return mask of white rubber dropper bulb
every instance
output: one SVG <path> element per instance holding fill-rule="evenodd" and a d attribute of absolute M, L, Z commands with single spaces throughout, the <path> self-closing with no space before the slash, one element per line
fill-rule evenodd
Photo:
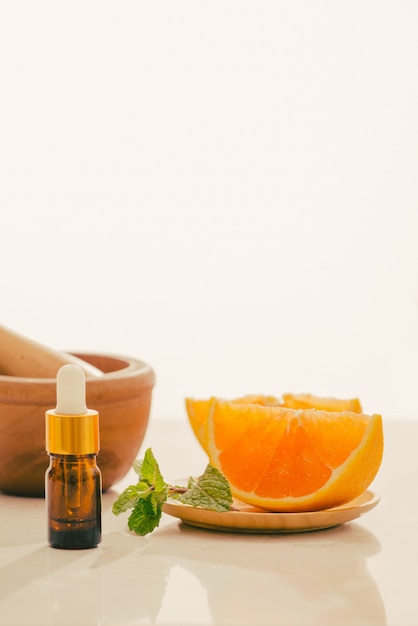
<path fill-rule="evenodd" d="M 57 374 L 57 405 L 55 410 L 57 414 L 64 415 L 85 415 L 88 411 L 86 404 L 85 376 L 83 371 L 79 366 L 71 364 L 66 364 L 60 368 Z"/>

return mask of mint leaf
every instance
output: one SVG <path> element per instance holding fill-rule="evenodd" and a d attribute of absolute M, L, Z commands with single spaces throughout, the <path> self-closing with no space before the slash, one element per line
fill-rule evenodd
<path fill-rule="evenodd" d="M 152 487 L 143 481 L 142 481 L 137 484 L 129 487 L 124 490 L 113 504 L 112 511 L 116 516 L 130 509 L 135 507 L 140 498 L 148 498 L 152 491 Z"/>
<path fill-rule="evenodd" d="M 150 495 L 149 499 L 148 500 L 150 503 L 154 512 L 154 514 L 157 514 L 158 510 L 163 506 L 167 499 L 167 487 L 165 487 L 164 490 L 160 491 L 153 491 Z"/>
<path fill-rule="evenodd" d="M 153 485 L 156 490 L 160 490 L 165 487 L 165 483 L 160 471 L 159 466 L 152 452 L 151 448 L 146 450 L 146 451 L 142 462 L 134 462 L 134 468 L 140 479 L 146 481 L 151 485 Z"/>
<path fill-rule="evenodd" d="M 133 509 L 128 521 L 128 528 L 140 535 L 146 535 L 159 525 L 162 512 L 162 507 L 167 498 L 167 486 L 162 476 L 157 462 L 153 454 L 151 449 L 146 449 L 143 461 L 135 461 L 133 467 L 139 478 L 138 483 L 125 489 L 119 496 L 113 505 L 112 510 L 115 516 L 130 509 Z"/>
<path fill-rule="evenodd" d="M 232 497 L 229 484 L 223 475 L 216 469 L 209 464 L 206 468 L 204 474 L 197 479 L 189 479 L 187 492 L 181 493 L 170 492 L 170 497 L 174 498 L 190 506 L 209 509 L 221 512 L 231 510 L 232 501 Z"/>
<path fill-rule="evenodd" d="M 143 536 L 153 531 L 159 524 L 162 513 L 162 504 L 155 507 L 155 502 L 150 499 L 140 499 L 134 508 L 128 520 L 128 527 L 137 534 Z"/>
<path fill-rule="evenodd" d="M 187 505 L 219 511 L 227 511 L 231 510 L 232 499 L 229 484 L 223 475 L 209 464 L 203 475 L 197 479 L 193 478 L 189 479 L 187 488 L 171 486 L 164 481 L 157 462 L 150 448 L 145 451 L 144 460 L 134 462 L 133 467 L 138 476 L 138 484 L 127 487 L 118 497 L 112 507 L 112 511 L 116 516 L 132 508 L 128 521 L 129 529 L 143 536 L 153 531 L 159 524 L 164 504 L 169 497 L 176 499 Z"/>
<path fill-rule="evenodd" d="M 141 480 L 142 475 L 141 473 L 141 469 L 143 461 L 141 460 L 135 460 L 133 463 L 133 468 L 134 470 L 138 475 Z"/>

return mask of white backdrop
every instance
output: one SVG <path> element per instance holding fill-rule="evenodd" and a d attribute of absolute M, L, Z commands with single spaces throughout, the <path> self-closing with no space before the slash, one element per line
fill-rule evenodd
<path fill-rule="evenodd" d="M 184 415 L 183 398 L 302 391 L 343 397 L 360 396 L 365 410 L 393 417 L 416 417 L 416 384 L 418 373 L 418 34 L 418 1 L 174 2 L 24 2 L 19 0 L 0 3 L 0 98 L 1 323 L 55 348 L 128 354 L 148 361 L 157 371 L 153 417 Z"/>

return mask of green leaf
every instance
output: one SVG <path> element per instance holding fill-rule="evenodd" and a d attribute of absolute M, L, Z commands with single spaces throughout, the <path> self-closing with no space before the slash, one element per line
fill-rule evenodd
<path fill-rule="evenodd" d="M 168 494 L 168 488 L 166 487 L 165 486 L 164 490 L 158 491 L 154 491 L 150 494 L 149 501 L 151 505 L 153 508 L 154 513 L 156 513 L 160 507 L 162 507 L 165 502 L 166 502 Z"/>
<path fill-rule="evenodd" d="M 138 475 L 141 480 L 142 475 L 141 472 L 142 463 L 142 460 L 135 460 L 133 463 L 133 468 L 134 470 Z"/>
<path fill-rule="evenodd" d="M 112 510 L 115 516 L 132 508 L 132 512 L 128 519 L 128 528 L 136 533 L 143 536 L 153 531 L 159 524 L 161 518 L 163 506 L 169 496 L 191 506 L 220 511 L 227 511 L 231 509 L 232 499 L 229 484 L 219 471 L 208 465 L 203 475 L 199 479 L 189 478 L 187 490 L 183 493 L 179 493 L 183 488 L 172 487 L 165 482 L 162 476 L 157 462 L 150 448 L 145 453 L 143 461 L 135 461 L 133 467 L 139 478 L 138 483 L 125 489 L 113 504 Z"/>
<path fill-rule="evenodd" d="M 160 491 L 164 489 L 166 484 L 163 478 L 158 464 L 152 452 L 151 448 L 146 450 L 146 451 L 142 462 L 139 469 L 141 479 L 146 481 L 153 486 L 156 491 Z"/>
<path fill-rule="evenodd" d="M 209 464 L 206 468 L 204 474 L 197 479 L 190 479 L 188 485 L 188 490 L 184 493 L 169 493 L 171 497 L 191 506 L 209 509 L 221 512 L 231 510 L 232 498 L 229 483 L 220 472 Z"/>
<path fill-rule="evenodd" d="M 151 499 L 140 499 L 134 508 L 128 520 L 128 527 L 137 534 L 143 536 L 153 531 L 159 524 L 162 513 L 162 503 L 155 506 L 155 501 Z"/>
<path fill-rule="evenodd" d="M 146 483 L 142 481 L 132 486 L 127 487 L 118 497 L 112 507 L 112 511 L 116 516 L 136 506 L 137 502 L 141 499 L 149 497 L 152 492 L 152 488 Z"/>

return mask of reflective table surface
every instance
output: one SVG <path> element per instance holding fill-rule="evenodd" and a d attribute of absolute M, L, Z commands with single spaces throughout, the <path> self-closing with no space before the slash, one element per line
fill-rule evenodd
<path fill-rule="evenodd" d="M 159 528 L 146 537 L 135 536 L 127 528 L 127 515 L 113 516 L 111 507 L 119 492 L 137 478 L 133 472 L 103 497 L 103 542 L 97 549 L 78 551 L 53 550 L 46 543 L 45 500 L 0 495 L 0 625 L 130 626 L 134 625 L 235 626 L 297 625 L 301 626 L 418 625 L 418 456 L 416 449 L 418 422 L 385 420 L 385 460 L 371 488 L 382 496 L 378 506 L 356 520 L 330 529 L 296 534 L 243 534 L 193 528 L 164 513 Z M 207 462 L 184 419 L 161 420 L 153 419 L 138 457 L 151 446 L 165 479 L 170 482 L 185 476 L 202 474 Z"/>

